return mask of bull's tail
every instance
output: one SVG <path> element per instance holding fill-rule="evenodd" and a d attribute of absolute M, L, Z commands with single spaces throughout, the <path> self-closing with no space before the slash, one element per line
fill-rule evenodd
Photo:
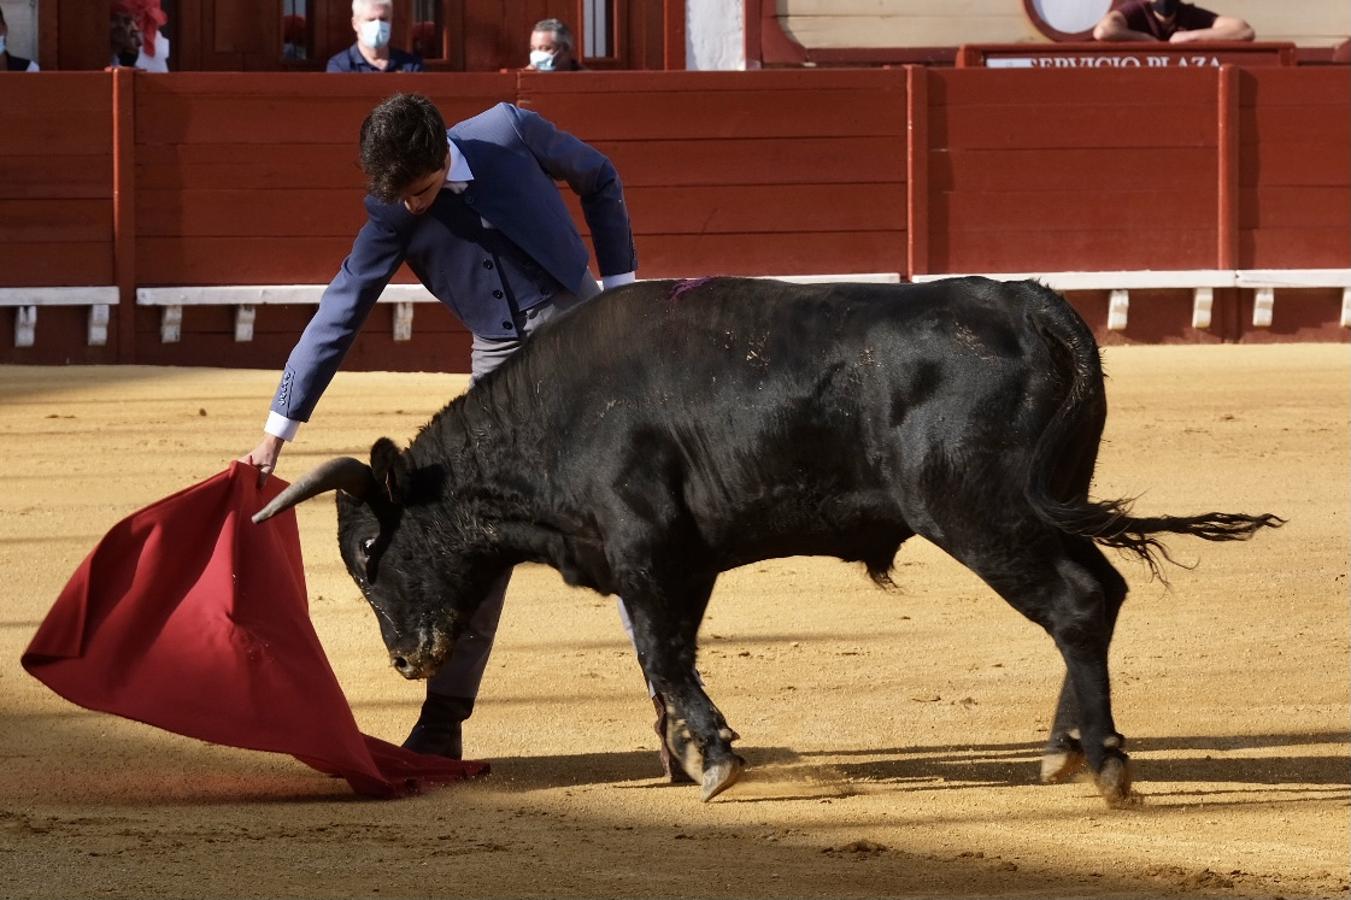
<path fill-rule="evenodd" d="M 1160 575 L 1160 558 L 1176 563 L 1158 537 L 1163 534 L 1189 535 L 1212 541 L 1247 540 L 1263 527 L 1279 527 L 1285 521 L 1272 514 L 1253 515 L 1215 512 L 1192 516 L 1139 517 L 1131 515 L 1131 499 L 1094 500 L 1089 497 L 1089 488 L 1106 414 L 1106 404 L 1099 350 L 1089 328 L 1061 296 L 1043 286 L 1029 284 L 1032 318 L 1054 360 L 1062 390 L 1062 401 L 1036 444 L 1025 494 L 1039 517 L 1065 533 L 1086 536 L 1100 544 L 1134 553 L 1147 563 L 1154 575 Z"/>

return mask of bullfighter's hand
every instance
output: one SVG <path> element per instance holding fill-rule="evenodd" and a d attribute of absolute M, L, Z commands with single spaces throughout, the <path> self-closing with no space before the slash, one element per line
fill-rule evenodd
<path fill-rule="evenodd" d="M 244 456 L 239 458 L 240 462 L 251 464 L 258 468 L 259 472 L 258 484 L 261 488 L 268 476 L 274 471 L 284 443 L 283 439 L 270 434 L 265 434 L 258 444 L 254 449 Z"/>

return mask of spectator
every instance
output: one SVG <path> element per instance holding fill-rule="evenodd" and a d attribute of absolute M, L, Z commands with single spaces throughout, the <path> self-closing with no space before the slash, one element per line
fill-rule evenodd
<path fill-rule="evenodd" d="M 168 73 L 169 39 L 159 31 L 163 26 L 167 25 L 168 19 L 161 7 L 161 0 L 121 0 L 121 5 L 127 7 L 135 22 L 142 39 L 141 49 L 135 64 L 137 68 L 149 72 Z"/>
<path fill-rule="evenodd" d="M 3 13 L 3 9 L 0 9 L 0 71 L 23 72 L 36 72 L 40 70 L 37 63 L 31 60 L 16 56 L 8 52 L 8 28 Z"/>
<path fill-rule="evenodd" d="M 424 72 L 422 57 L 389 46 L 393 8 L 393 0 L 353 0 L 351 23 L 357 39 L 353 45 L 329 58 L 326 72 Z"/>
<path fill-rule="evenodd" d="M 113 0 L 110 6 L 109 35 L 111 56 L 109 66 L 113 68 L 122 67 L 135 67 L 142 48 L 142 37 L 129 4 L 126 0 Z"/>
<path fill-rule="evenodd" d="M 544 72 L 553 71 L 579 71 L 585 69 L 574 55 L 574 42 L 571 30 L 560 19 L 550 18 L 536 22 L 531 35 L 529 61 L 527 69 Z"/>
<path fill-rule="evenodd" d="M 1250 41 L 1254 39 L 1254 31 L 1246 21 L 1235 17 L 1219 15 L 1191 4 L 1172 0 L 1128 0 L 1107 13 L 1095 26 L 1093 36 L 1098 41 L 1161 41 L 1175 43 L 1198 41 Z"/>
<path fill-rule="evenodd" d="M 563 180 L 579 196 L 606 288 L 633 282 L 636 259 L 629 216 L 618 174 L 605 156 L 533 112 L 502 103 L 447 130 L 437 107 L 421 95 L 397 94 L 376 107 L 361 128 L 361 161 L 372 191 L 365 199 L 368 218 L 287 362 L 258 446 L 240 460 L 259 467 L 261 479 L 274 470 L 283 446 L 309 418 L 361 326 L 396 270 L 405 261 L 430 292 L 458 314 L 472 333 L 471 379 L 481 379 L 517 350 L 539 326 L 598 293 L 585 248 L 553 180 Z M 461 753 L 461 722 L 470 716 L 488 660 L 510 573 L 494 586 L 457 642 L 448 662 L 429 680 L 420 718 L 403 744 L 413 750 L 458 758 Z M 679 767 L 671 767 L 665 740 L 664 704 L 655 696 L 664 766 L 674 781 L 684 778 Z"/>
<path fill-rule="evenodd" d="M 307 23 L 305 16 L 294 14 L 283 15 L 282 23 L 283 53 L 283 59 L 303 60 L 308 58 L 308 46 Z"/>

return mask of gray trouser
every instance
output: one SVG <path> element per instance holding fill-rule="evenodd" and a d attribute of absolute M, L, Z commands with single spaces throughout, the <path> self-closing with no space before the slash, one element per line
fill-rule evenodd
<path fill-rule="evenodd" d="M 599 287 L 584 296 L 569 294 L 557 295 L 549 302 L 517 314 L 516 320 L 521 339 L 490 339 L 473 336 L 471 351 L 471 379 L 470 386 L 496 368 L 521 347 L 525 339 L 546 322 L 599 293 Z M 595 282 L 588 276 L 582 291 L 595 286 Z"/>
<path fill-rule="evenodd" d="M 428 682 L 427 693 L 472 700 L 476 698 L 491 651 L 511 573 L 507 571 L 492 587 L 454 646 L 450 659 Z M 472 344 L 470 386 L 500 365 L 521 346 L 527 337 L 546 322 L 600 292 L 598 287 L 584 296 L 569 294 L 558 295 L 550 302 L 518 314 L 517 323 L 522 339 L 492 340 L 474 336 Z M 595 281 L 588 276 L 582 291 L 595 285 Z"/>

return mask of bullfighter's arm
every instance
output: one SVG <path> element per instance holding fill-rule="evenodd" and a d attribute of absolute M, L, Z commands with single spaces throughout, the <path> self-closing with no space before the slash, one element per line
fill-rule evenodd
<path fill-rule="evenodd" d="M 405 256 L 405 242 L 399 231 L 377 213 L 376 201 L 368 197 L 366 203 L 370 215 L 355 239 L 352 250 L 322 297 L 318 308 L 289 357 L 265 427 L 266 432 L 286 440 L 292 440 L 301 422 L 308 421 L 320 397 L 329 384 L 369 313 Z"/>
<path fill-rule="evenodd" d="M 613 287 L 633 280 L 637 265 L 630 219 L 618 172 L 605 155 L 531 111 L 511 107 L 517 133 L 545 171 L 555 179 L 566 181 L 580 199 L 584 215 L 590 228 L 598 264 L 605 287 Z"/>

